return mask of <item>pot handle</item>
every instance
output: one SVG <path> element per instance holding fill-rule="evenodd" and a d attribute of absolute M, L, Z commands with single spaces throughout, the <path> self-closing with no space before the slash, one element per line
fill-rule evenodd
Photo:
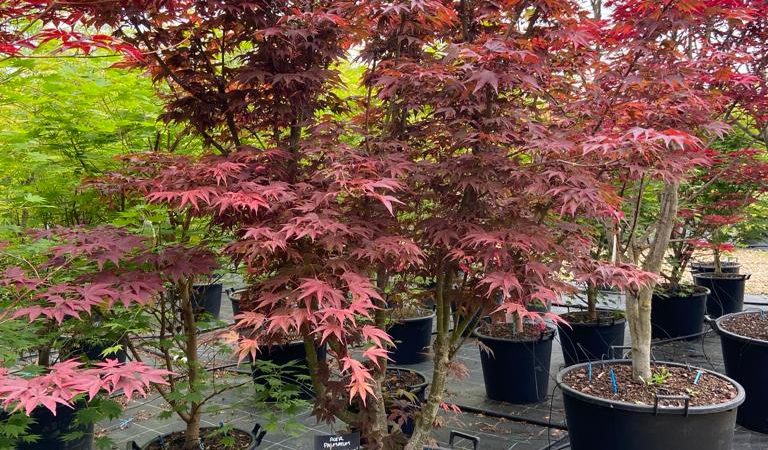
<path fill-rule="evenodd" d="M 655 400 L 654 409 L 654 415 L 658 415 L 659 411 L 659 400 L 684 400 L 683 415 L 687 417 L 689 413 L 690 397 L 686 395 L 657 395 Z"/>
<path fill-rule="evenodd" d="M 719 333 L 720 329 L 717 323 L 717 319 L 713 318 L 708 314 L 707 313 L 704 317 L 705 323 L 707 323 L 715 332 Z"/>
<path fill-rule="evenodd" d="M 612 345 L 609 349 L 609 355 L 610 359 L 626 359 L 624 354 L 624 350 L 631 350 L 631 346 L 620 345 Z"/>
<path fill-rule="evenodd" d="M 456 431 L 451 431 L 449 439 L 449 445 L 453 448 L 455 438 L 459 437 L 460 438 L 470 441 L 473 445 L 473 449 L 476 450 L 478 449 L 480 440 L 479 437 L 474 436 L 464 433 Z"/>
<path fill-rule="evenodd" d="M 254 434 L 256 447 L 260 446 L 261 444 L 263 439 L 267 433 L 267 431 L 262 429 L 262 426 L 258 423 L 257 422 L 252 430 L 252 432 L 253 436 Z"/>

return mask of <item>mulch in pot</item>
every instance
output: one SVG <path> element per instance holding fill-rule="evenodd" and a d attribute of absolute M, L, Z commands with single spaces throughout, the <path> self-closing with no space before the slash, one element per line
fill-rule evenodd
<path fill-rule="evenodd" d="M 385 375 L 384 384 L 385 390 L 389 392 L 395 392 L 399 390 L 407 391 L 416 386 L 423 384 L 425 380 L 417 373 L 415 372 L 404 370 L 391 369 L 386 371 Z"/>
<path fill-rule="evenodd" d="M 395 321 L 401 320 L 412 319 L 426 318 L 432 316 L 434 313 L 434 311 L 427 309 L 407 307 L 401 308 L 402 307 L 391 308 L 391 319 Z"/>
<path fill-rule="evenodd" d="M 622 311 L 604 310 L 597 310 L 597 319 L 593 320 L 587 311 L 582 311 L 570 312 L 559 315 L 570 324 L 600 324 L 609 325 L 620 320 L 622 320 L 626 317 Z"/>
<path fill-rule="evenodd" d="M 229 436 L 234 438 L 234 445 L 227 446 L 221 442 L 223 436 L 218 433 L 212 433 L 213 429 L 201 429 L 201 439 L 206 450 L 235 450 L 248 449 L 252 442 L 251 435 L 245 431 L 234 429 L 229 431 Z M 184 447 L 185 436 L 183 430 L 164 436 L 164 446 L 159 443 L 153 443 L 148 446 L 146 450 L 182 450 Z"/>
<path fill-rule="evenodd" d="M 522 330 L 516 330 L 512 324 L 506 323 L 497 323 L 493 324 L 482 324 L 478 330 L 482 335 L 517 342 L 524 342 L 537 341 L 541 338 L 543 334 L 551 333 L 553 331 L 546 328 L 542 328 L 541 324 L 529 323 L 525 323 Z"/>
<path fill-rule="evenodd" d="M 722 320 L 721 327 L 735 334 L 757 340 L 768 341 L 768 312 L 753 312 L 755 313 L 741 314 Z"/>
<path fill-rule="evenodd" d="M 633 379 L 631 365 L 615 365 L 609 366 L 596 363 L 592 367 L 592 378 L 590 382 L 587 367 L 567 373 L 562 380 L 569 386 L 585 394 L 605 399 L 640 405 L 654 406 L 657 395 L 674 396 L 690 396 L 690 406 L 708 406 L 724 403 L 737 397 L 738 392 L 736 387 L 724 379 L 703 371 L 697 384 L 694 383 L 698 370 L 659 364 L 652 366 L 653 373 L 661 373 L 665 369 L 669 375 L 663 383 L 644 383 Z M 658 405 L 664 407 L 684 407 L 683 401 L 661 400 Z M 614 389 L 610 374 L 611 367 L 614 371 L 618 387 L 618 393 L 614 394 Z"/>

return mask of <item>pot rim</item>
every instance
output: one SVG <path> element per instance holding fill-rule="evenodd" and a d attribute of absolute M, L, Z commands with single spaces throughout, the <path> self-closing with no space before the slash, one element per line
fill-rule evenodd
<path fill-rule="evenodd" d="M 434 319 L 436 316 L 436 311 L 432 311 L 428 309 L 423 310 L 428 311 L 432 314 L 425 316 L 418 317 L 400 318 L 392 318 L 392 325 L 400 323 L 406 323 L 425 320 L 428 319 Z"/>
<path fill-rule="evenodd" d="M 238 302 L 241 300 L 242 293 L 246 292 L 249 288 L 243 288 L 241 289 L 234 290 L 232 291 L 227 293 L 227 294 L 231 301 Z"/>
<path fill-rule="evenodd" d="M 209 288 L 218 286 L 222 286 L 223 288 L 223 283 L 219 282 L 215 282 L 211 283 L 195 283 L 193 284 L 193 288 Z"/>
<path fill-rule="evenodd" d="M 154 443 L 162 437 L 166 437 L 179 432 L 184 432 L 184 430 L 176 430 L 161 434 L 156 437 L 151 439 L 141 446 L 142 450 L 146 449 L 150 445 Z M 243 450 L 250 450 L 256 442 L 256 437 L 253 432 L 242 428 L 237 426 L 232 426 L 231 428 L 238 431 L 242 432 L 247 433 L 251 440 L 250 444 Z M 207 430 L 215 430 L 221 428 L 217 426 L 206 426 L 204 427 L 200 427 L 200 431 Z"/>
<path fill-rule="evenodd" d="M 578 326 L 587 327 L 607 327 L 626 323 L 626 316 L 614 317 L 613 318 L 601 320 L 599 318 L 597 322 L 581 322 L 571 323 L 566 320 L 566 316 L 570 314 L 587 314 L 586 310 L 581 311 L 572 311 L 560 314 L 558 315 L 565 320 L 570 327 Z M 604 312 L 611 313 L 623 313 L 626 311 L 619 309 L 598 309 L 598 313 Z M 561 328 L 560 323 L 557 328 Z"/>
<path fill-rule="evenodd" d="M 712 261 L 692 261 L 690 266 L 707 267 L 714 267 L 716 262 Z M 741 263 L 738 261 L 721 261 L 721 266 L 736 267 L 741 267 Z"/>
<path fill-rule="evenodd" d="M 761 311 L 742 311 L 721 316 L 714 321 L 715 330 L 718 334 L 725 335 L 732 339 L 752 344 L 758 346 L 768 347 L 768 341 L 754 338 L 734 333 L 733 331 L 723 328 L 722 323 L 725 319 L 741 315 L 756 314 L 761 314 Z"/>
<path fill-rule="evenodd" d="M 515 340 L 490 336 L 479 332 L 480 327 L 475 328 L 473 332 L 474 336 L 479 339 L 485 341 L 519 344 L 536 343 L 543 341 L 554 339 L 557 329 L 555 326 L 550 323 L 546 323 L 546 331 L 542 332 L 540 338 L 533 340 Z"/>
<path fill-rule="evenodd" d="M 708 272 L 700 272 L 693 275 L 693 279 L 700 278 L 709 279 L 732 280 L 736 280 L 745 281 L 751 277 L 751 274 L 724 273 Z"/>
<path fill-rule="evenodd" d="M 694 292 L 689 295 L 684 295 L 672 294 L 667 291 L 660 293 L 653 292 L 652 297 L 657 298 L 664 300 L 671 299 L 689 299 L 696 298 L 704 296 L 705 297 L 711 294 L 711 290 L 707 287 L 698 285 L 688 285 L 698 289 L 702 289 L 704 291 Z"/>
<path fill-rule="evenodd" d="M 655 406 L 645 405 L 639 405 L 618 400 L 607 399 L 583 393 L 571 387 L 563 381 L 563 376 L 572 371 L 590 365 L 586 362 L 577 364 L 564 368 L 557 373 L 556 380 L 557 384 L 563 391 L 564 395 L 569 395 L 585 402 L 614 409 L 642 413 L 655 414 Z M 703 406 L 689 406 L 688 414 L 693 415 L 712 414 L 735 409 L 745 401 L 745 390 L 739 383 L 723 374 L 703 368 L 677 363 L 662 361 L 658 361 L 653 364 L 700 370 L 705 373 L 716 376 L 729 382 L 737 388 L 737 396 L 725 403 Z M 667 415 L 685 411 L 685 407 L 670 408 L 666 407 L 658 407 L 658 413 Z M 614 359 L 590 363 L 597 364 L 626 365 L 631 364 L 631 360 L 618 360 Z"/>

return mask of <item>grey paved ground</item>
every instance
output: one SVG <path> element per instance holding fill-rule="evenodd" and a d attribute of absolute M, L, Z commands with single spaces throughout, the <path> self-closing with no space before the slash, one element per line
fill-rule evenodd
<path fill-rule="evenodd" d="M 531 405 L 511 405 L 486 399 L 479 357 L 479 351 L 475 341 L 470 338 L 458 353 L 459 360 L 471 371 L 468 379 L 451 380 L 448 388 L 449 402 L 564 425 L 561 393 L 555 388 L 554 376 L 564 363 L 558 342 L 553 347 L 550 390 L 553 394 L 545 402 Z M 445 446 L 450 430 L 463 431 L 481 438 L 481 450 L 530 450 L 547 449 L 548 445 L 562 439 L 556 447 L 567 442 L 565 432 L 531 424 L 473 414 L 444 414 L 442 418 L 444 427 L 435 431 L 435 438 Z M 131 404 L 125 411 L 123 419 L 103 425 L 103 431 L 111 436 L 119 449 L 124 449 L 126 442 L 134 440 L 141 445 L 158 435 L 182 429 L 181 423 L 174 419 L 163 420 L 157 417 L 166 408 L 161 398 L 151 398 Z M 703 339 L 687 342 L 677 342 L 654 347 L 654 355 L 657 360 L 677 361 L 722 371 L 719 337 L 710 332 Z M 315 435 L 333 432 L 335 427 L 316 423 L 307 410 L 293 419 L 305 427 L 301 432 L 292 434 L 273 430 L 267 434 L 258 450 L 310 450 Z M 243 404 L 243 396 L 231 393 L 218 399 L 221 405 L 238 405 L 225 411 L 204 416 L 205 425 L 216 426 L 221 423 L 230 423 L 249 429 L 261 419 L 254 405 Z M 737 427 L 734 450 L 768 450 L 768 436 Z M 410 366 L 427 374 L 431 372 L 431 362 Z M 223 318 L 231 317 L 231 309 L 227 301 L 222 304 Z M 472 448 L 459 442 L 456 449 Z M 766 301 L 761 298 L 751 297 L 748 301 Z"/>

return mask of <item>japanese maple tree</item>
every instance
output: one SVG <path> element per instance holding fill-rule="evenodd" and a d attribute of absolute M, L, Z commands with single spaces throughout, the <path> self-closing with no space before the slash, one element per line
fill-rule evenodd
<path fill-rule="evenodd" d="M 6 330 L 14 320 L 27 323 L 21 342 L 13 336 L 4 336 L 3 368 L 0 372 L 0 399 L 5 410 L 13 412 L 20 410 L 29 416 L 38 408 L 47 408 L 55 416 L 59 407 L 72 407 L 84 397 L 91 401 L 98 395 L 121 392 L 129 399 L 136 394 L 146 395 L 151 386 L 165 384 L 170 372 L 137 362 L 119 363 L 115 358 L 86 364 L 72 356 L 79 344 L 73 330 L 93 333 L 104 323 L 100 320 L 112 309 L 125 308 L 148 303 L 162 287 L 162 280 L 153 274 L 146 261 L 140 257 L 143 244 L 141 239 L 113 228 L 103 227 L 94 230 L 76 229 L 57 229 L 35 233 L 24 239 L 31 241 L 5 245 L 0 256 L 3 266 L 0 281 L 4 304 L 1 319 Z M 34 365 L 23 358 L 13 356 L 13 343 L 19 344 L 19 351 L 34 351 L 37 357 Z"/>
<path fill-rule="evenodd" d="M 687 182 L 681 191 L 681 208 L 678 215 L 678 223 L 673 230 L 670 248 L 670 262 L 671 270 L 667 276 L 672 284 L 679 284 L 685 270 L 697 249 L 705 249 L 710 251 L 714 258 L 715 272 L 721 272 L 721 254 L 733 250 L 733 244 L 729 241 L 728 228 L 744 220 L 746 209 L 768 190 L 768 163 L 760 159 L 761 151 L 747 148 L 734 150 L 721 149 L 713 156 L 711 165 Z"/>
<path fill-rule="evenodd" d="M 615 228 L 606 227 L 608 243 L 613 259 L 639 264 L 646 272 L 659 274 L 677 217 L 680 184 L 692 175 L 695 168 L 712 164 L 709 144 L 723 135 L 728 128 L 722 120 L 729 104 L 723 89 L 714 89 L 715 74 L 719 74 L 718 86 L 732 86 L 742 81 L 740 74 L 721 71 L 733 64 L 733 57 L 709 46 L 710 30 L 737 30 L 745 28 L 753 17 L 752 12 L 744 3 L 722 2 L 677 2 L 618 1 L 608 3 L 610 12 L 603 23 L 602 56 L 578 106 L 590 112 L 584 133 L 591 133 L 585 148 L 594 154 L 603 179 L 612 179 L 624 201 L 625 219 Z M 655 282 L 627 295 L 627 314 L 632 340 L 633 374 L 638 378 L 647 378 L 650 372 L 650 304 Z"/>

